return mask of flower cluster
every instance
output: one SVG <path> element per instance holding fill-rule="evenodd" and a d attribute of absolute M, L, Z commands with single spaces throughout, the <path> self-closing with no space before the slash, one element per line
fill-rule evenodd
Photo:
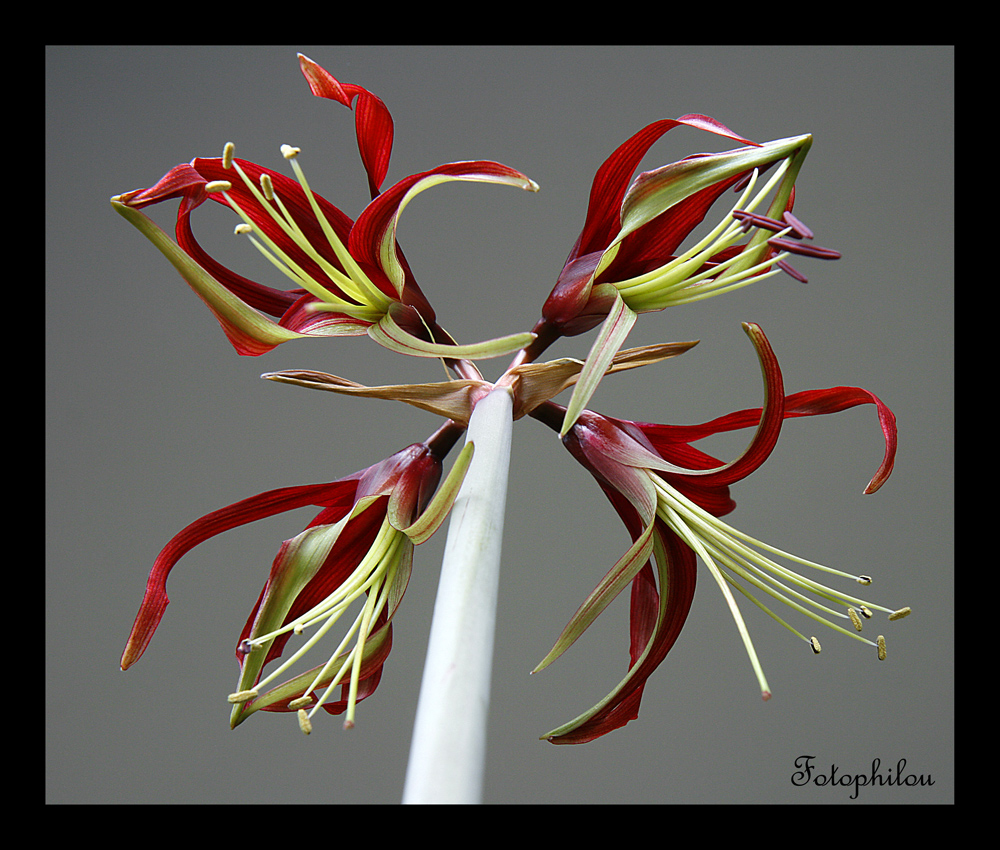
<path fill-rule="evenodd" d="M 815 572 L 868 585 L 872 580 L 801 559 L 747 535 L 720 519 L 736 507 L 728 488 L 764 463 L 788 418 L 828 414 L 863 404 L 874 405 L 886 445 L 884 460 L 864 492 L 875 492 L 892 472 L 896 445 L 895 417 L 877 396 L 856 387 L 839 387 L 786 394 L 777 358 L 760 326 L 743 324 L 761 362 L 764 404 L 698 425 L 676 426 L 634 422 L 600 414 L 587 406 L 602 377 L 682 355 L 694 342 L 622 348 L 639 315 L 720 295 L 781 273 L 805 282 L 789 258 L 836 259 L 839 252 L 814 245 L 814 233 L 794 214 L 795 181 L 813 141 L 807 134 L 756 144 L 708 116 L 691 114 L 647 125 L 614 151 L 595 174 L 584 225 L 531 331 L 463 345 L 441 326 L 395 238 L 399 216 L 416 194 L 446 181 L 489 183 L 537 191 L 537 183 L 515 169 L 493 161 L 452 162 L 404 178 L 384 190 L 393 140 L 393 121 L 383 101 L 358 85 L 343 83 L 301 54 L 299 64 L 313 94 L 354 110 L 358 145 L 372 198 L 355 220 L 311 189 L 294 146 L 280 147 L 293 177 L 235 157 L 232 143 L 219 156 L 177 165 L 152 186 L 112 197 L 112 206 L 160 250 L 210 309 L 238 354 L 256 356 L 294 339 L 365 335 L 394 352 L 442 360 L 455 377 L 447 381 L 369 387 L 322 371 L 296 370 L 267 373 L 264 378 L 323 391 L 403 401 L 445 419 L 427 439 L 332 483 L 284 487 L 243 500 L 196 520 L 172 539 L 156 559 L 120 665 L 125 670 L 142 656 L 165 611 L 167 575 L 186 552 L 213 535 L 265 517 L 312 504 L 320 511 L 304 530 L 281 544 L 261 593 L 236 643 L 239 679 L 230 699 L 232 727 L 257 711 L 294 712 L 307 733 L 319 708 L 354 724 L 356 704 L 375 691 L 391 648 L 393 619 L 408 583 L 415 545 L 427 540 L 448 515 L 476 447 L 468 441 L 445 476 L 443 462 L 464 433 L 476 403 L 498 386 L 511 393 L 515 420 L 528 416 L 555 430 L 572 456 L 594 476 L 634 542 L 585 600 L 536 670 L 543 669 L 569 648 L 620 592 L 631 586 L 629 667 L 622 681 L 597 705 L 543 737 L 555 743 L 580 743 L 599 737 L 637 717 L 644 684 L 678 638 L 693 599 L 699 559 L 724 595 L 766 700 L 771 693 L 733 592 L 756 605 L 819 653 L 819 637 L 799 631 L 771 610 L 778 601 L 802 617 L 874 646 L 884 660 L 885 639 L 862 636 L 863 622 L 881 611 L 894 620 L 909 613 L 823 584 Z M 235 228 L 292 283 L 284 288 L 252 281 L 215 260 L 194 237 L 192 214 L 207 200 L 229 207 L 239 220 Z M 680 125 L 695 128 L 739 143 L 727 152 L 695 155 L 634 177 L 639 162 L 663 134 Z M 691 445 L 716 432 L 754 427 L 746 452 L 726 464 Z M 350 610 L 355 618 L 323 662 L 303 672 L 290 672 Z M 538 359 L 556 340 L 597 330 L 588 358 Z M 179 201 L 174 239 L 160 229 L 141 209 L 173 198 Z M 485 380 L 475 360 L 514 355 L 497 381 Z M 736 196 L 720 215 L 712 211 L 727 190 Z M 571 388 L 566 406 L 551 400 Z M 282 658 L 293 634 L 300 644 Z"/>

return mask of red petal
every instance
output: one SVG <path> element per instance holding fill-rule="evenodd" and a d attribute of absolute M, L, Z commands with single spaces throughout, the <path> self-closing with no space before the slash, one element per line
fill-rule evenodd
<path fill-rule="evenodd" d="M 623 143 L 602 165 L 597 172 L 592 187 L 585 225 L 572 254 L 570 260 L 584 254 L 605 249 L 618 231 L 620 226 L 619 216 L 622 202 L 636 168 L 649 149 L 662 135 L 675 127 L 684 125 L 704 130 L 748 144 L 754 144 L 713 119 L 703 115 L 689 114 L 676 119 L 665 119 L 648 125 Z"/>
<path fill-rule="evenodd" d="M 358 97 L 356 112 L 356 131 L 362 160 L 368 175 L 370 192 L 373 198 L 378 194 L 388 169 L 393 139 L 393 124 L 391 116 L 383 101 L 362 87 L 352 84 L 342 84 L 327 71 L 307 57 L 299 54 L 300 67 L 314 95 L 334 100 L 350 108 L 354 97 Z"/>
<path fill-rule="evenodd" d="M 352 476 L 332 483 L 275 489 L 243 500 L 215 511 L 193 522 L 174 537 L 159 554 L 148 577 L 144 596 L 121 660 L 123 670 L 135 663 L 143 653 L 158 626 L 169 601 L 166 591 L 166 582 L 171 570 L 183 555 L 202 542 L 232 528 L 283 512 L 307 505 L 342 505 L 345 512 L 352 505 L 357 482 Z"/>

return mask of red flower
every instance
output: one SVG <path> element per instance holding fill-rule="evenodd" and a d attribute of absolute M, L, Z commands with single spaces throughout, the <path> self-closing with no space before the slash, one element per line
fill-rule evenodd
<path fill-rule="evenodd" d="M 729 290 L 764 275 L 789 252 L 832 258 L 836 253 L 799 243 L 813 234 L 795 218 L 777 220 L 792 208 L 794 180 L 812 141 L 808 134 L 758 145 L 705 115 L 691 114 L 650 124 L 622 144 L 603 164 L 594 177 L 586 219 L 582 230 L 543 309 L 543 324 L 563 335 L 575 335 L 595 327 L 605 319 L 618 295 L 636 312 L 655 310 Z M 696 154 L 630 180 L 640 160 L 664 133 L 683 124 L 745 143 L 747 147 L 716 154 Z M 734 187 L 744 190 L 740 200 L 708 237 L 679 257 L 675 254 L 725 190 Z M 764 170 L 778 164 L 776 175 L 754 195 L 756 169 Z M 777 186 L 770 208 L 771 217 L 751 212 Z M 735 244 L 750 229 L 756 230 L 746 244 Z"/>
<path fill-rule="evenodd" d="M 136 662 L 145 650 L 167 607 L 166 580 L 172 568 L 187 551 L 205 540 L 237 526 L 309 504 L 323 508 L 302 533 L 282 543 L 259 598 L 236 644 L 240 673 L 231 720 L 233 727 L 255 711 L 298 711 L 304 730 L 309 731 L 309 716 L 321 707 L 332 715 L 347 712 L 347 725 L 353 724 L 354 706 L 375 690 L 391 645 L 391 620 L 405 590 L 411 566 L 413 545 L 427 539 L 447 516 L 471 457 L 471 444 L 462 452 L 440 491 L 431 499 L 442 473 L 442 459 L 463 431 L 449 422 L 424 443 L 411 445 L 384 461 L 333 482 L 271 490 L 213 512 L 190 524 L 170 541 L 157 558 L 148 579 L 144 597 L 121 660 L 123 671 Z M 360 615 L 328 662 L 261 693 L 260 689 L 280 676 L 315 644 L 356 599 L 367 599 Z M 281 656 L 291 635 L 317 626 L 316 634 L 276 669 L 261 679 L 263 667 Z M 328 699 L 337 683 L 343 688 L 340 700 Z M 354 647 L 345 650 L 353 635 Z"/>
<path fill-rule="evenodd" d="M 420 356 L 482 357 L 510 353 L 531 342 L 531 334 L 520 334 L 478 345 L 456 347 L 454 339 L 438 325 L 434 311 L 420 289 L 395 239 L 397 217 L 414 195 L 438 183 L 454 180 L 506 184 L 533 191 L 539 187 L 515 169 L 490 161 L 450 163 L 407 177 L 380 194 L 390 158 L 393 133 L 392 119 L 382 101 L 359 86 L 342 84 L 302 55 L 299 63 L 314 93 L 350 105 L 357 98 L 357 138 L 373 199 L 356 221 L 312 191 L 296 158 L 301 151 L 286 144 L 281 149 L 296 175 L 295 179 L 233 156 L 233 145 L 227 145 L 221 158 L 199 158 L 173 168 L 152 187 L 112 197 L 112 205 L 162 251 L 212 311 L 239 354 L 259 355 L 286 341 L 302 337 L 367 334 L 388 348 Z M 232 208 L 243 219 L 236 232 L 245 234 L 292 283 L 290 291 L 258 283 L 236 273 L 212 258 L 195 239 L 191 223 L 192 212 L 208 199 Z M 172 198 L 179 198 L 175 243 L 139 210 Z"/>
<path fill-rule="evenodd" d="M 860 388 L 836 387 L 785 396 L 778 363 L 761 329 L 754 325 L 744 325 L 758 352 L 765 381 L 765 406 L 741 411 L 693 427 L 631 422 L 584 411 L 562 440 L 574 457 L 592 473 L 627 527 L 634 543 L 583 604 L 538 669 L 542 669 L 565 651 L 625 586 L 631 582 L 630 666 L 627 676 L 600 704 L 545 736 L 554 743 L 583 743 L 605 734 L 636 718 L 645 681 L 661 662 L 678 636 L 691 606 L 696 580 L 696 556 L 701 558 L 721 588 L 737 622 L 766 700 L 771 694 L 729 588 L 730 583 L 760 607 L 765 607 L 750 592 L 767 594 L 848 635 L 865 639 L 828 621 L 824 617 L 844 618 L 860 631 L 861 616 L 870 617 L 872 609 L 891 612 L 893 619 L 905 615 L 910 609 L 896 611 L 831 590 L 776 563 L 775 555 L 843 576 L 848 574 L 781 553 L 719 521 L 735 507 L 728 488 L 761 466 L 775 446 L 783 419 L 831 413 L 866 403 L 875 404 L 886 443 L 884 461 L 864 492 L 875 492 L 891 474 L 896 448 L 895 416 L 876 396 Z M 756 426 L 757 430 L 744 454 L 727 465 L 692 446 L 692 442 L 719 432 Z M 548 401 L 531 414 L 558 431 L 563 421 L 563 408 Z M 818 606 L 825 616 L 817 614 L 801 599 L 806 591 L 841 605 L 840 611 Z M 817 652 L 820 643 L 791 629 Z M 884 658 L 884 640 L 872 642 Z M 848 576 L 866 585 L 868 577 Z"/>

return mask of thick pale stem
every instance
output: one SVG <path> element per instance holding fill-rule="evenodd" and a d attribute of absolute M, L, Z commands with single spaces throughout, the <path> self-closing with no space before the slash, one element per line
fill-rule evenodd
<path fill-rule="evenodd" d="M 467 440 L 475 443 L 475 454 L 452 512 L 433 617 L 403 796 L 403 803 L 481 803 L 498 581 L 512 430 L 512 397 L 506 389 L 495 389 L 477 404 L 470 419 Z"/>

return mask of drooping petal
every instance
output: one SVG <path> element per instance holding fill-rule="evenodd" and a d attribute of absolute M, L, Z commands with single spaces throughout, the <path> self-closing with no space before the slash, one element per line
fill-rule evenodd
<path fill-rule="evenodd" d="M 804 391 L 785 396 L 783 415 L 785 419 L 834 413 L 864 404 L 875 404 L 885 444 L 884 457 L 878 469 L 863 492 L 869 494 L 879 489 L 891 475 L 897 447 L 897 428 L 894 414 L 875 394 L 858 387 L 841 386 L 824 389 Z M 740 410 L 698 425 L 659 425 L 648 423 L 637 423 L 662 455 L 666 456 L 678 446 L 723 432 L 757 426 L 761 422 L 762 408 Z"/>
<path fill-rule="evenodd" d="M 652 570 L 646 566 L 634 579 L 630 623 L 630 666 L 626 675 L 608 695 L 591 709 L 543 736 L 553 744 L 571 744 L 586 743 L 617 729 L 636 718 L 645 682 L 663 660 L 680 634 L 693 600 L 696 581 L 696 564 L 693 552 L 658 520 L 655 525 L 654 552 L 659 590 L 653 586 Z"/>
<path fill-rule="evenodd" d="M 208 539 L 230 529 L 273 515 L 308 505 L 322 505 L 345 514 L 352 504 L 357 485 L 356 475 L 331 483 L 275 489 L 240 501 L 211 513 L 190 524 L 167 543 L 156 559 L 148 578 L 144 596 L 121 660 L 123 670 L 135 663 L 143 653 L 158 625 L 169 601 L 166 591 L 166 581 L 174 565 L 191 549 Z"/>
<path fill-rule="evenodd" d="M 635 577 L 648 560 L 653 548 L 653 522 L 651 519 L 643 532 L 630 548 L 608 572 L 574 614 L 547 655 L 531 672 L 536 673 L 548 666 L 566 651 Z"/>

